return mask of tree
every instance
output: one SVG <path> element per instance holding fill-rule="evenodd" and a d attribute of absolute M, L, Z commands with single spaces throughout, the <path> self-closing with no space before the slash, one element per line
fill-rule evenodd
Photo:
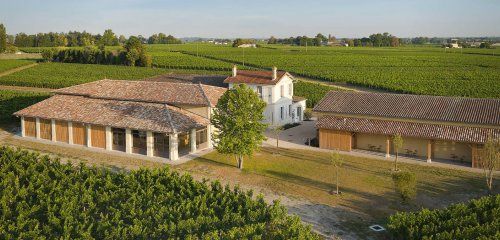
<path fill-rule="evenodd" d="M 0 24 L 0 53 L 2 53 L 6 51 L 7 47 L 7 38 L 6 29 L 4 25 L 2 24 Z"/>
<path fill-rule="evenodd" d="M 331 153 L 330 160 L 330 161 L 332 165 L 335 169 L 336 181 L 336 193 L 337 195 L 340 194 L 339 189 L 339 169 L 343 164 L 343 159 L 342 157 L 337 150 L 335 150 Z"/>
<path fill-rule="evenodd" d="M 480 153 L 480 159 L 479 163 L 485 174 L 486 182 L 488 188 L 488 192 L 491 193 L 493 186 L 493 178 L 494 172 L 500 168 L 500 138 L 493 139 L 490 135 L 485 143 L 484 147 Z"/>
<path fill-rule="evenodd" d="M 399 134 L 394 135 L 392 140 L 394 149 L 396 154 L 395 155 L 394 167 L 394 171 L 398 171 L 398 169 L 397 165 L 399 149 L 401 149 L 404 143 L 402 136 L 398 133 Z"/>
<path fill-rule="evenodd" d="M 118 39 L 111 29 L 106 29 L 99 42 L 101 44 L 105 46 L 114 46 L 119 45 L 119 41 Z"/>
<path fill-rule="evenodd" d="M 392 174 L 392 178 L 394 182 L 396 192 L 399 194 L 403 202 L 404 203 L 408 203 L 409 200 L 414 198 L 416 195 L 416 177 L 414 173 L 405 171 L 401 171 L 399 172 L 395 172 Z"/>
<path fill-rule="evenodd" d="M 123 45 L 124 43 L 125 45 L 126 40 L 127 40 L 125 36 L 124 35 L 120 35 L 118 39 L 118 42 Z"/>
<path fill-rule="evenodd" d="M 258 94 L 246 85 L 238 85 L 235 87 L 225 92 L 219 100 L 211 118 L 211 122 L 218 131 L 212 135 L 215 143 L 215 149 L 219 152 L 225 154 L 231 154 L 235 156 L 237 160 L 237 165 L 239 169 L 243 169 L 243 157 L 252 155 L 254 151 L 258 150 L 265 137 L 263 133 L 267 126 L 263 123 L 264 117 L 263 112 L 267 104 L 259 98 Z"/>
<path fill-rule="evenodd" d="M 489 42 L 482 42 L 479 47 L 482 48 L 491 48 L 491 43 Z"/>
<path fill-rule="evenodd" d="M 281 132 L 285 129 L 284 128 L 283 126 L 276 126 L 272 129 L 274 134 L 276 138 L 276 148 L 279 152 L 279 140 Z"/>
<path fill-rule="evenodd" d="M 271 44 L 277 44 L 277 39 L 273 36 L 271 36 L 268 40 L 268 42 L 266 43 Z"/>

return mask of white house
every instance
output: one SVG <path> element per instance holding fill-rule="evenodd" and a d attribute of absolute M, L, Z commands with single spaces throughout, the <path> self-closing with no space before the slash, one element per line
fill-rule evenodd
<path fill-rule="evenodd" d="M 294 123 L 303 121 L 304 111 L 306 107 L 306 99 L 294 96 L 293 76 L 287 72 L 283 71 L 277 71 L 276 67 L 273 67 L 272 71 L 262 71 L 238 70 L 236 66 L 233 66 L 232 75 L 223 81 L 229 85 L 230 90 L 236 84 L 245 84 L 256 91 L 263 101 L 267 103 L 267 106 L 264 113 L 265 117 L 265 122 L 273 126 L 283 125 L 289 123 Z"/>

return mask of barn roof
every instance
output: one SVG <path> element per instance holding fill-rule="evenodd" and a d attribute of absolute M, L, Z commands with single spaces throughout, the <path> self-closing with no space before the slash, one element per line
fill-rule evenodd
<path fill-rule="evenodd" d="M 280 81 L 287 73 L 288 72 L 282 71 L 277 71 L 277 75 L 276 79 L 273 80 L 273 72 L 271 71 L 264 71 L 244 70 L 238 70 L 237 75 L 233 77 L 234 76 L 227 77 L 224 81 L 224 83 L 238 83 L 255 84 L 259 84 L 274 85 Z"/>
<path fill-rule="evenodd" d="M 168 104 L 127 101 L 107 99 L 91 98 L 82 96 L 66 95 L 56 95 L 45 100 L 28 107 L 15 113 L 16 116 L 31 117 L 68 121 L 99 125 L 108 126 L 166 133 L 181 132 L 185 132 L 193 128 L 200 128 L 209 124 L 209 120 L 205 118 L 173 106 L 166 105 Z"/>
<path fill-rule="evenodd" d="M 118 100 L 143 102 L 160 103 L 176 105 L 215 106 L 218 100 L 227 89 L 219 87 L 198 84 L 174 82 L 140 81 L 110 80 L 105 79 L 98 81 L 92 82 L 55 90 L 52 92 L 58 94 L 84 96 L 94 98 Z"/>
<path fill-rule="evenodd" d="M 343 117 L 328 115 L 320 117 L 316 124 L 316 128 L 337 130 L 361 133 L 366 133 L 386 135 L 391 135 L 400 134 L 403 136 L 430 139 L 472 143 L 485 143 L 489 135 L 493 137 L 500 137 L 500 129 L 449 125 L 412 122 L 385 120 L 358 118 Z"/>
<path fill-rule="evenodd" d="M 487 99 L 456 97 L 433 96 L 401 94 L 377 93 L 342 91 L 331 91 L 314 107 L 314 111 L 322 113 L 353 115 L 357 117 L 366 116 L 370 116 L 396 119 L 410 119 L 443 122 L 451 122 L 478 125 L 491 125 L 497 128 L 500 124 L 500 99 Z"/>

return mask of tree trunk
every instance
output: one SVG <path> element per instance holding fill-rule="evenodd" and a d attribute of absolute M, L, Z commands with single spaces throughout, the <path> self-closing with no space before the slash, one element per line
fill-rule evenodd
<path fill-rule="evenodd" d="M 243 157 L 242 155 L 238 155 L 237 158 L 238 163 L 238 167 L 239 169 L 243 169 Z"/>
<path fill-rule="evenodd" d="M 337 196 L 339 193 L 339 187 L 338 172 L 338 165 L 336 168 L 336 190 Z"/>
<path fill-rule="evenodd" d="M 493 177 L 493 171 L 489 171 L 488 174 L 487 180 L 488 192 L 490 194 L 492 193 Z"/>
<path fill-rule="evenodd" d="M 397 171 L 398 170 L 397 166 L 398 156 L 398 150 L 396 150 L 396 155 L 394 165 L 394 170 Z"/>

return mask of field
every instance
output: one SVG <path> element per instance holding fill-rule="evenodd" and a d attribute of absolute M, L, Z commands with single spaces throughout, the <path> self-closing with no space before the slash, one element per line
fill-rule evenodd
<path fill-rule="evenodd" d="M 126 80 L 135 79 L 139 79 L 158 75 L 170 72 L 166 69 L 152 68 L 147 68 L 120 66 L 104 65 L 77 64 L 61 63 L 44 63 L 34 67 L 18 72 L 6 76 L 0 77 L 0 85 L 9 85 L 33 87 L 56 88 L 65 87 L 106 78 L 111 79 L 122 79 Z"/>
<path fill-rule="evenodd" d="M 149 50 L 154 54 L 167 51 L 177 51 L 196 56 L 202 56 L 247 66 L 262 68 L 269 68 L 275 66 L 300 76 L 329 81 L 381 89 L 396 92 L 419 94 L 492 98 L 500 98 L 500 51 L 496 49 L 447 49 L 431 47 L 370 48 L 340 48 L 318 47 L 306 47 L 276 46 L 268 45 L 264 48 L 246 49 L 204 44 L 183 44 L 181 45 L 157 45 L 149 46 Z M 157 56 L 156 61 L 160 61 L 161 56 Z"/>
<path fill-rule="evenodd" d="M 19 110 L 29 106 L 42 100 L 48 97 L 50 94 L 43 93 L 39 93 L 20 91 L 0 90 L 0 123 L 5 123 L 15 121 L 15 117 L 11 114 Z"/>
<path fill-rule="evenodd" d="M 0 60 L 0 73 L 4 72 L 8 70 L 23 66 L 28 65 L 34 63 L 34 61 L 26 60 Z"/>
<path fill-rule="evenodd" d="M 252 193 L 222 185 L 218 182 L 198 182 L 188 175 L 181 175 L 166 168 L 151 170 L 144 169 L 130 172 L 116 172 L 103 168 L 91 168 L 81 165 L 62 164 L 57 160 L 28 152 L 0 146 L 0 200 L 2 207 L 0 214 L 0 239 L 7 239 L 183 239 L 298 239 L 320 239 L 308 226 L 303 225 L 297 217 L 288 216 L 285 209 L 279 203 L 267 204 L 262 197 L 255 198 Z"/>

